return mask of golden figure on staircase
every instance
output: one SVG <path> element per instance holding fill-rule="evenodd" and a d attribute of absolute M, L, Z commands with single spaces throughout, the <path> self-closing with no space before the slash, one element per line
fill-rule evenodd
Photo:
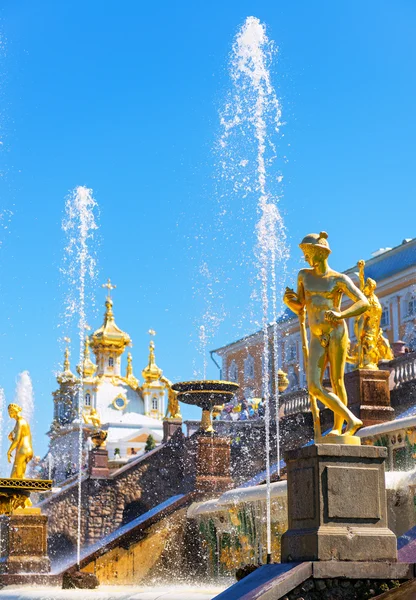
<path fill-rule="evenodd" d="M 393 353 L 390 347 L 389 341 L 384 337 L 382 329 L 380 326 L 383 309 L 375 292 L 377 284 L 375 280 L 371 278 L 365 279 L 364 273 L 365 261 L 361 259 L 357 264 L 359 271 L 360 288 L 369 303 L 369 307 L 366 312 L 356 317 L 354 327 L 354 331 L 357 342 L 350 352 L 347 360 L 357 368 L 377 370 L 379 361 L 393 359 Z"/>
<path fill-rule="evenodd" d="M 9 434 L 8 438 L 11 442 L 7 455 L 9 464 L 12 458 L 12 453 L 15 452 L 14 461 L 11 476 L 12 479 L 24 479 L 27 466 L 30 461 L 33 457 L 32 439 L 30 427 L 26 419 L 21 416 L 22 408 L 18 405 L 13 403 L 8 406 L 8 411 L 10 418 L 15 419 L 16 423 L 13 431 Z"/>
<path fill-rule="evenodd" d="M 345 319 L 360 315 L 368 309 L 369 303 L 361 290 L 356 287 L 349 277 L 330 268 L 328 264 L 328 257 L 331 251 L 328 244 L 326 231 L 319 234 L 308 234 L 299 245 L 310 268 L 299 271 L 297 292 L 287 287 L 284 296 L 284 303 L 299 316 L 309 392 L 314 422 L 315 442 L 359 444 L 361 440 L 353 435 L 363 422 L 351 412 L 347 405 L 347 395 L 344 383 L 344 373 L 349 343 L 348 333 Z M 334 412 L 334 425 L 332 431 L 324 437 L 321 436 L 317 399 Z M 329 364 L 332 392 L 323 387 L 322 382 L 325 370 Z M 345 310 L 341 310 L 341 300 L 345 293 L 354 303 Z M 305 320 L 307 314 L 311 340 L 308 342 Z M 344 421 L 347 427 L 343 433 Z"/>

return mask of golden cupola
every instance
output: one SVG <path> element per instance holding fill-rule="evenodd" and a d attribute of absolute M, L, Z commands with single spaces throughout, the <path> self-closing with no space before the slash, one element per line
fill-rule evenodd
<path fill-rule="evenodd" d="M 149 345 L 149 357 L 148 364 L 142 371 L 142 376 L 144 380 L 145 384 L 160 380 L 163 373 L 162 369 L 157 366 L 155 360 L 155 350 L 154 352 L 155 345 L 152 339 Z"/>
<path fill-rule="evenodd" d="M 82 365 L 82 370 L 78 365 L 77 369 L 78 373 L 84 378 L 89 378 L 93 377 L 98 367 L 91 361 L 90 354 L 90 350 L 89 348 L 90 344 L 88 336 L 85 340 L 84 353 L 84 357 Z"/>
<path fill-rule="evenodd" d="M 63 371 L 57 375 L 57 380 L 59 384 L 73 382 L 77 379 L 72 372 L 70 368 L 70 362 L 69 358 L 70 356 L 70 352 L 68 346 L 65 349 L 64 356 Z"/>
<path fill-rule="evenodd" d="M 90 335 L 89 344 L 95 355 L 97 364 L 97 376 L 105 375 L 116 376 L 120 376 L 120 358 L 127 346 L 131 346 L 131 340 L 129 335 L 117 326 L 114 319 L 113 306 L 113 302 L 110 296 L 110 290 L 115 288 L 109 280 L 103 287 L 108 287 L 108 293 L 105 304 L 106 309 L 104 315 L 104 320 L 103 325 Z"/>

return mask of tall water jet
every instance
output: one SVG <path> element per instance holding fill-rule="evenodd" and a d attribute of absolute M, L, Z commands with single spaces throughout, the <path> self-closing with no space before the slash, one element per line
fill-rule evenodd
<path fill-rule="evenodd" d="M 271 395 L 269 337 L 270 322 L 273 322 L 274 387 L 276 400 L 276 416 L 278 424 L 278 378 L 277 301 L 277 267 L 287 256 L 285 229 L 278 207 L 281 191 L 282 174 L 274 174 L 274 185 L 270 181 L 270 168 L 277 156 L 276 147 L 272 137 L 279 133 L 281 125 L 281 106 L 271 82 L 270 73 L 271 60 L 277 51 L 276 46 L 267 38 L 265 25 L 255 17 L 248 17 L 236 36 L 231 53 L 230 73 L 233 84 L 233 90 L 221 116 L 223 131 L 220 142 L 224 156 L 223 165 L 225 176 L 232 179 L 234 189 L 244 194 L 253 194 L 257 197 L 256 252 L 262 306 L 263 354 L 263 372 L 262 383 L 265 406 L 267 514 L 267 561 L 271 556 L 270 443 L 270 399 Z M 271 192 L 276 183 L 280 187 L 277 193 Z M 277 454 L 280 459 L 279 439 L 277 435 Z M 253 155 L 252 160 L 243 154 L 251 151 Z M 234 153 L 233 140 L 240 146 Z"/>
<path fill-rule="evenodd" d="M 21 406 L 23 416 L 29 423 L 33 423 L 34 411 L 34 397 L 32 381 L 28 370 L 19 373 L 16 381 L 15 398 L 16 403 Z"/>
<path fill-rule="evenodd" d="M 67 244 L 65 250 L 65 271 L 69 284 L 69 290 L 67 300 L 67 312 L 69 317 L 76 317 L 76 323 L 79 341 L 79 365 L 82 363 L 87 325 L 86 306 L 86 300 L 92 296 L 92 290 L 97 276 L 95 252 L 92 244 L 94 240 L 94 233 L 97 228 L 96 215 L 98 208 L 91 189 L 83 186 L 78 186 L 68 195 L 65 205 L 65 215 L 62 223 L 62 227 L 67 237 Z M 78 389 L 78 419 L 79 427 L 78 450 L 78 510 L 77 533 L 77 563 L 80 564 L 81 538 L 81 502 L 83 455 L 83 382 L 82 369 L 80 369 Z"/>

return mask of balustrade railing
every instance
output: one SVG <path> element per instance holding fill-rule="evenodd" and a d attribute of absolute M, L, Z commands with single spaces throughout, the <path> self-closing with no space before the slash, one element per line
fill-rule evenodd
<path fill-rule="evenodd" d="M 310 406 L 308 390 L 303 388 L 281 395 L 280 398 L 280 402 L 283 407 L 283 412 L 285 416 L 286 416 L 303 412 L 310 412 Z"/>
<path fill-rule="evenodd" d="M 391 389 L 397 389 L 404 383 L 416 380 L 416 352 L 410 352 L 412 353 L 407 353 L 394 359 L 387 364 L 391 372 Z"/>

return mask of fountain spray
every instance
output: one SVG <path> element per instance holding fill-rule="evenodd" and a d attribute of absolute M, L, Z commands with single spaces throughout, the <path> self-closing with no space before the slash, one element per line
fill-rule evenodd
<path fill-rule="evenodd" d="M 61 225 L 67 236 L 68 242 L 66 248 L 67 267 L 66 272 L 71 285 L 67 305 L 71 316 L 77 316 L 77 325 L 79 341 L 79 347 L 80 365 L 82 365 L 87 322 L 86 315 L 86 298 L 92 293 L 87 289 L 89 284 L 93 284 L 96 279 L 96 265 L 95 254 L 90 247 L 94 236 L 94 232 L 98 227 L 96 221 L 97 204 L 92 195 L 92 190 L 83 186 L 78 186 L 67 197 L 65 205 L 65 217 Z M 83 447 L 83 373 L 81 367 L 78 385 L 78 422 L 79 426 L 78 447 L 78 511 L 77 534 L 77 564 L 80 564 L 81 539 L 82 487 Z"/>
<path fill-rule="evenodd" d="M 25 370 L 19 374 L 16 382 L 15 397 L 15 402 L 21 406 L 23 415 L 27 421 L 31 424 L 33 423 L 34 411 L 34 400 L 33 387 L 29 371 Z"/>
<path fill-rule="evenodd" d="M 226 158 L 223 162 L 224 171 L 234 171 L 236 166 L 246 170 L 237 183 L 234 173 L 232 178 L 234 189 L 241 190 L 247 194 L 254 192 L 258 198 L 257 203 L 258 220 L 256 225 L 258 274 L 261 289 L 263 345 L 263 373 L 262 382 L 265 411 L 267 514 L 267 562 L 271 561 L 271 510 L 270 487 L 270 402 L 271 390 L 269 368 L 271 361 L 269 346 L 270 321 L 273 321 L 274 386 L 276 399 L 276 413 L 278 417 L 278 373 L 277 306 L 277 265 L 286 259 L 287 251 L 284 225 L 277 205 L 279 197 L 270 193 L 269 169 L 278 154 L 271 137 L 279 132 L 281 125 L 281 106 L 271 82 L 269 64 L 277 49 L 267 36 L 265 26 L 255 17 L 248 17 L 238 32 L 232 47 L 230 72 L 233 83 L 233 91 L 221 116 L 223 131 L 219 146 L 224 149 Z M 228 148 L 232 135 L 240 134 L 241 147 L 245 148 L 250 138 L 254 143 L 255 164 L 251 165 L 253 174 L 250 178 L 250 161 L 245 158 L 241 160 L 241 148 L 237 154 L 237 161 Z M 277 454 L 280 461 L 279 437 L 277 434 Z M 279 175 L 274 180 L 280 185 L 283 176 Z"/>

